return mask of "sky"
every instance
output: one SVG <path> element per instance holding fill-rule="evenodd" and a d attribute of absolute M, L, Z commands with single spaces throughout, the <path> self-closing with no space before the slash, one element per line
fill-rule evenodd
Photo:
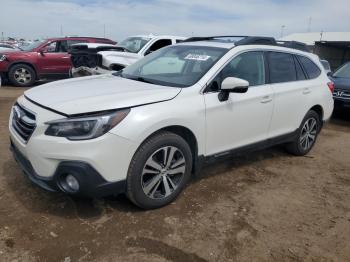
<path fill-rule="evenodd" d="M 183 36 L 233 35 L 254 35 L 279 37 L 283 35 L 311 31 L 315 32 L 328 31 L 350 31 L 350 0 L 344 0 L 253 0 L 125 0 L 0 0 L 0 35 L 2 31 L 5 36 L 23 37 L 29 39 L 53 37 L 62 36 L 88 36 L 105 37 L 118 41 L 130 35 L 141 34 L 165 34 Z"/>

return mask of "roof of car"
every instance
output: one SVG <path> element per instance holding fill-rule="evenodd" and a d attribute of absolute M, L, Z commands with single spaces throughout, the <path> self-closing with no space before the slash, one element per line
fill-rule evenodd
<path fill-rule="evenodd" d="M 213 36 L 209 37 L 195 37 L 184 40 L 180 45 L 205 46 L 212 47 L 216 47 L 230 49 L 237 46 L 247 46 L 256 48 L 257 47 L 267 50 L 276 50 L 288 52 L 292 52 L 302 54 L 308 53 L 311 57 L 312 55 L 307 47 L 304 43 L 293 41 L 284 41 L 276 40 L 270 37 L 244 36 Z"/>
<path fill-rule="evenodd" d="M 227 42 L 209 41 L 195 41 L 193 42 L 182 42 L 178 44 L 181 45 L 190 45 L 199 46 L 216 47 L 230 49 L 234 47 L 236 45 L 232 42 Z"/>
<path fill-rule="evenodd" d="M 50 41 L 62 40 L 75 39 L 90 39 L 101 40 L 105 40 L 109 41 L 111 40 L 106 38 L 92 37 L 80 37 L 76 36 L 78 37 L 70 36 L 72 37 L 63 37 L 49 38 L 45 40 Z"/>

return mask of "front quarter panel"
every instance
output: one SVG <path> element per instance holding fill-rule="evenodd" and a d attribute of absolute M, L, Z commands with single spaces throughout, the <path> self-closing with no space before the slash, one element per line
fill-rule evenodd
<path fill-rule="evenodd" d="M 138 143 L 139 145 L 146 140 L 151 135 L 161 129 L 171 126 L 181 126 L 190 130 L 196 138 L 198 146 L 198 154 L 200 155 L 205 153 L 205 106 L 203 96 L 197 92 L 193 92 L 196 88 L 183 88 L 178 96 L 171 100 L 132 108 L 128 116 L 118 125 L 113 129 L 110 132 Z"/>

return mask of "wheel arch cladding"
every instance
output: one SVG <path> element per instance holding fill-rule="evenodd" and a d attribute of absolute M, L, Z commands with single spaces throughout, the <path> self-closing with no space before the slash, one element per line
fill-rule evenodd
<path fill-rule="evenodd" d="M 183 126 L 173 125 L 174 126 L 170 126 L 164 127 L 154 132 L 147 137 L 143 142 L 155 135 L 156 135 L 161 132 L 166 131 L 176 134 L 183 138 L 188 144 L 190 147 L 192 154 L 192 159 L 193 163 L 192 168 L 192 173 L 195 173 L 200 167 L 198 161 L 198 143 L 196 138 L 193 132 L 188 128 Z"/>
<path fill-rule="evenodd" d="M 323 119 L 323 114 L 324 114 L 322 106 L 318 105 L 313 106 L 310 110 L 312 110 L 316 112 L 319 116 L 320 117 L 320 121 L 324 120 Z"/>

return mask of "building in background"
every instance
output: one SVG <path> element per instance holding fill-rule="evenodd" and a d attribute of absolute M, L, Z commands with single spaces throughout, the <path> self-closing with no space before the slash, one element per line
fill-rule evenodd
<path fill-rule="evenodd" d="M 350 60 L 350 32 L 316 32 L 312 33 L 297 33 L 286 36 L 280 39 L 286 41 L 295 41 L 302 42 L 308 45 L 313 53 L 317 54 L 322 59 L 329 61 L 332 70 L 334 70 L 346 62 Z"/>

